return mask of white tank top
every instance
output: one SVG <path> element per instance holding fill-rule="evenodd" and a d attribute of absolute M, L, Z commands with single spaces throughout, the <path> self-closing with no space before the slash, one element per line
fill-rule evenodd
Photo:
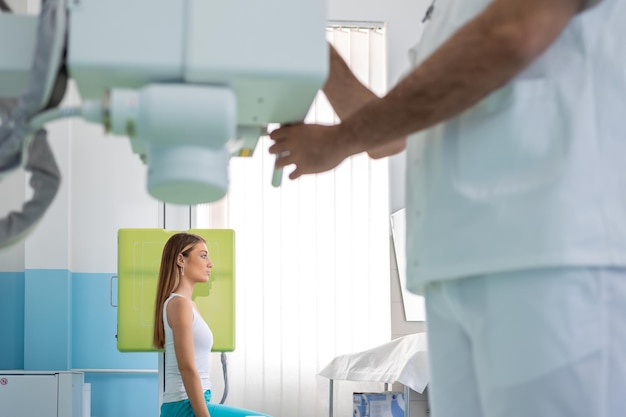
<path fill-rule="evenodd" d="M 172 293 L 164 303 L 163 314 L 163 318 L 165 338 L 165 389 L 163 397 L 163 402 L 173 402 L 183 400 L 188 398 L 187 394 L 184 387 L 177 361 L 174 347 L 173 332 L 167 320 L 167 307 L 170 300 L 176 296 L 186 298 L 180 294 Z M 210 379 L 210 355 L 213 344 L 213 335 L 210 329 L 200 314 L 193 307 L 193 318 L 192 327 L 195 359 L 195 363 L 199 374 L 203 391 L 210 390 L 211 386 Z"/>

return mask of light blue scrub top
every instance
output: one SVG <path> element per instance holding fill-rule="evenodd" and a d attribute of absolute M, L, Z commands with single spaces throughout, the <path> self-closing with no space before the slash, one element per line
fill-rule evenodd
<path fill-rule="evenodd" d="M 541 57 L 512 81 L 460 115 L 411 138 L 407 150 L 407 286 L 419 294 L 428 282 L 487 273 L 526 268 L 558 266 L 626 266 L 626 23 L 626 0 L 602 0 L 597 6 L 577 15 L 558 39 Z M 490 0 L 437 0 L 434 12 L 417 49 L 414 66 L 423 60 L 463 24 L 486 7 Z"/>

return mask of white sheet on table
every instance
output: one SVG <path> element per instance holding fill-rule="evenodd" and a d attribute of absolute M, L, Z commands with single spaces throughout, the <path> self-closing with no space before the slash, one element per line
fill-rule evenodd
<path fill-rule="evenodd" d="M 427 356 L 427 341 L 425 332 L 402 337 L 368 350 L 357 353 L 338 356 L 319 372 L 319 375 L 335 380 L 344 380 L 368 382 L 379 382 L 388 383 L 399 382 L 409 387 L 417 392 L 422 393 L 429 381 L 429 374 Z"/>

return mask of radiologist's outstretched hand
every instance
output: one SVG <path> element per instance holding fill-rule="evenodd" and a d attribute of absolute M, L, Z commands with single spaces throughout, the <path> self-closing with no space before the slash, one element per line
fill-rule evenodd
<path fill-rule="evenodd" d="M 269 149 L 269 153 L 279 155 L 276 162 L 276 168 L 280 168 L 291 164 L 295 164 L 295 169 L 288 177 L 293 180 L 305 174 L 321 173 L 332 169 L 339 165 L 346 158 L 358 152 L 351 144 L 347 133 L 341 124 L 328 126 L 316 124 L 296 124 L 281 127 L 271 132 L 270 136 L 275 142 Z"/>

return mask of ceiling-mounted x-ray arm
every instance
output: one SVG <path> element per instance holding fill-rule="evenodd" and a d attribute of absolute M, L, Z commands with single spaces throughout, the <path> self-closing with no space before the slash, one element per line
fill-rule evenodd
<path fill-rule="evenodd" d="M 29 84 L 0 127 L 0 175 L 20 167 L 27 169 L 37 166 L 31 158 L 52 154 L 42 144 L 39 152 L 33 152 L 46 137 L 36 132 L 48 122 L 60 118 L 77 116 L 102 125 L 108 132 L 128 137 L 133 150 L 148 167 L 147 191 L 158 200 L 184 205 L 215 201 L 226 195 L 228 184 L 228 164 L 230 156 L 250 156 L 268 125 L 302 122 L 314 98 L 326 79 L 328 67 L 328 46 L 326 42 L 326 6 L 324 1 L 298 0 L 71 0 L 46 0 L 36 26 L 32 18 L 0 14 L 0 97 L 14 97 L 21 84 Z M 56 110 L 55 92 L 64 90 L 67 73 L 76 84 L 82 103 L 75 108 Z M 18 238 L 39 219 L 28 215 L 23 218 L 22 226 L 0 233 L 0 247 Z M 53 177 L 59 171 L 50 164 L 45 170 Z M 29 49 L 35 57 L 31 67 L 25 54 Z M 28 70 L 28 83 L 23 74 Z"/>
<path fill-rule="evenodd" d="M 31 173 L 30 185 L 33 190 L 32 198 L 24 204 L 20 212 L 12 212 L 0 220 L 0 248 L 11 245 L 26 236 L 37 224 L 55 197 L 60 183 L 60 173 L 48 143 L 46 130 L 31 124 L 32 119 L 45 109 L 57 106 L 64 94 L 67 78 L 63 60 L 67 22 L 64 1 L 47 0 L 43 2 L 41 12 L 38 18 L 0 14 L 3 34 L 0 44 L 0 54 L 3 58 L 3 70 L 0 74 L 0 179 L 21 167 Z"/>

